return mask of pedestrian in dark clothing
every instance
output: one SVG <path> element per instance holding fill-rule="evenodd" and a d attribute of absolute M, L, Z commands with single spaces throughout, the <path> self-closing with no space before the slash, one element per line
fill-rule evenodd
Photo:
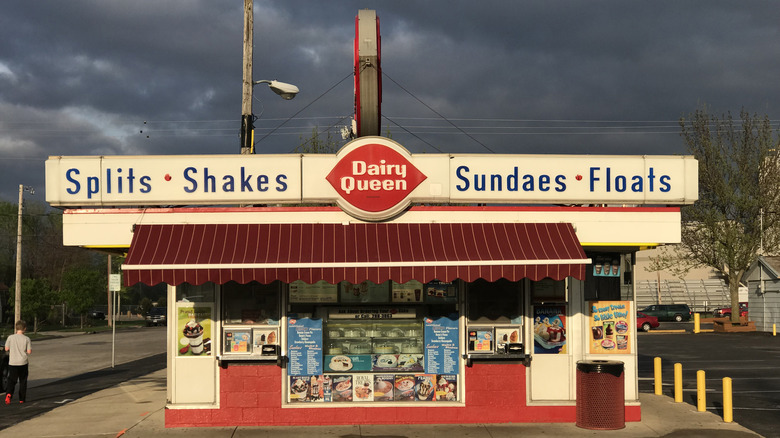
<path fill-rule="evenodd" d="M 19 403 L 24 403 L 26 399 L 28 372 L 28 357 L 31 353 L 31 343 L 30 338 L 25 335 L 27 325 L 22 319 L 15 323 L 16 333 L 7 337 L 5 345 L 5 351 L 9 353 L 9 374 L 8 387 L 6 390 L 5 404 L 10 404 L 17 380 L 19 381 Z"/>

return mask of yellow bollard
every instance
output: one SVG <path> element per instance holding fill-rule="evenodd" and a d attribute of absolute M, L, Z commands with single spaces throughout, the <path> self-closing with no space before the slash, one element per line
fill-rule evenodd
<path fill-rule="evenodd" d="M 657 395 L 662 395 L 662 362 L 660 357 L 654 357 L 654 371 L 655 393 Z"/>
<path fill-rule="evenodd" d="M 773 336 L 776 336 L 776 324 L 773 324 Z"/>
<path fill-rule="evenodd" d="M 706 390 L 705 375 L 705 371 L 701 370 L 697 370 L 697 410 L 700 412 L 706 412 Z"/>
<path fill-rule="evenodd" d="M 679 363 L 674 363 L 674 398 L 675 402 L 680 403 L 683 401 L 682 388 L 682 365 Z"/>
<path fill-rule="evenodd" d="M 700 332 L 700 313 L 696 312 L 698 313 L 694 313 L 694 332 L 695 334 L 699 334 Z"/>
<path fill-rule="evenodd" d="M 723 383 L 723 416 L 724 422 L 729 423 L 733 421 L 733 411 L 732 388 L 732 379 L 728 377 L 725 377 L 722 379 Z"/>

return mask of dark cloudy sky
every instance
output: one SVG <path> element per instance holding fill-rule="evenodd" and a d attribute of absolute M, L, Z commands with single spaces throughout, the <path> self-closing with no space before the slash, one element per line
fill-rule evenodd
<path fill-rule="evenodd" d="M 498 153 L 677 154 L 685 152 L 676 121 L 705 103 L 715 113 L 744 109 L 780 120 L 780 7 L 774 1 L 583 1 L 341 1 L 255 0 L 254 79 L 277 79 L 298 85 L 302 92 L 293 101 L 283 101 L 265 87 L 255 87 L 254 113 L 259 116 L 257 138 L 298 114 L 256 145 L 259 153 L 289 153 L 315 129 L 324 134 L 329 128 L 337 141 L 353 110 L 352 55 L 355 16 L 360 8 L 376 9 L 381 23 L 383 83 L 382 129 L 414 153 Z M 36 186 L 36 199 L 44 200 L 44 159 L 51 155 L 238 154 L 242 80 L 242 0 L 6 0 L 0 18 L 0 199 L 16 203 L 18 184 Z"/>

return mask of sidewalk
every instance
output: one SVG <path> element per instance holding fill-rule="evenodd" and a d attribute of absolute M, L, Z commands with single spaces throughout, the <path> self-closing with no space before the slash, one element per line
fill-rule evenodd
<path fill-rule="evenodd" d="M 481 438 L 499 438 L 520 436 L 539 437 L 614 435 L 621 437 L 660 437 L 664 436 L 713 438 L 722 437 L 761 437 L 736 423 L 724 423 L 721 417 L 709 412 L 697 412 L 694 406 L 684 403 L 674 403 L 670 397 L 641 393 L 640 398 L 642 405 L 642 422 L 627 422 L 625 429 L 613 431 L 598 431 L 582 429 L 573 424 L 495 424 L 441 425 L 371 425 L 308 427 L 256 427 L 190 428 L 166 429 L 163 424 L 166 393 L 164 369 L 95 393 L 64 405 L 45 414 L 1 431 L 0 437 L 54 437 L 73 436 L 82 438 L 95 437 L 120 437 L 125 438 L 146 437 L 184 437 L 188 438 L 211 437 L 235 438 L 240 437 L 327 437 L 356 438 L 360 437 L 427 438 L 434 436 Z"/>

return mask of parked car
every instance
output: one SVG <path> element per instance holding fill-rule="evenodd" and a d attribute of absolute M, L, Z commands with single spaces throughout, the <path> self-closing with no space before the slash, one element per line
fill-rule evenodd
<path fill-rule="evenodd" d="M 724 307 L 713 310 L 713 317 L 730 317 L 732 313 L 731 307 Z M 740 317 L 747 317 L 748 313 L 748 302 L 739 302 L 740 313 Z"/>
<path fill-rule="evenodd" d="M 637 329 L 640 329 L 645 332 L 649 332 L 653 328 L 657 328 L 660 324 L 657 317 L 647 315 L 641 312 L 637 312 Z"/>
<path fill-rule="evenodd" d="M 10 370 L 8 365 L 9 359 L 4 347 L 5 345 L 5 340 L 0 340 L 0 383 L 2 389 L 0 391 L 5 391 L 8 383 Z"/>
<path fill-rule="evenodd" d="M 657 317 L 658 321 L 675 321 L 679 322 L 688 321 L 692 318 L 692 313 L 688 305 L 684 304 L 673 304 L 667 305 L 660 304 L 656 305 L 651 305 L 639 311 L 649 316 L 653 316 Z"/>
<path fill-rule="evenodd" d="M 101 311 L 97 310 L 93 310 L 89 312 L 89 316 L 91 319 L 104 320 L 105 318 L 105 313 Z"/>
<path fill-rule="evenodd" d="M 154 307 L 146 314 L 145 318 L 146 326 L 166 325 L 167 307 Z"/>

